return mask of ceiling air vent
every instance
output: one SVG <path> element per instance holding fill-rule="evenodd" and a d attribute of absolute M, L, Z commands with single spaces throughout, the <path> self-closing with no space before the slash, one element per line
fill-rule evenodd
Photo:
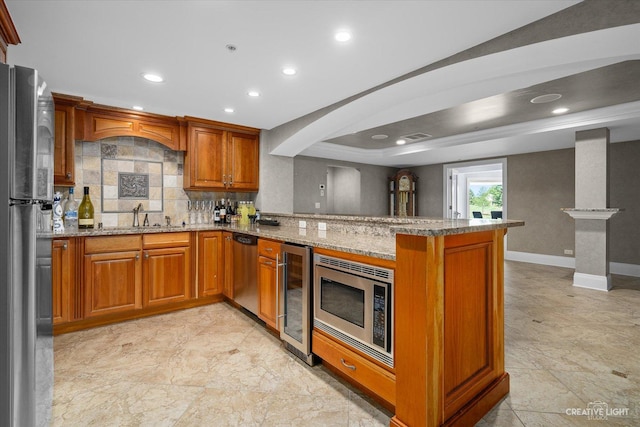
<path fill-rule="evenodd" d="M 424 133 L 418 132 L 419 133 L 415 133 L 400 137 L 410 143 L 417 142 L 422 140 L 427 139 L 432 137 L 432 135 Z"/>

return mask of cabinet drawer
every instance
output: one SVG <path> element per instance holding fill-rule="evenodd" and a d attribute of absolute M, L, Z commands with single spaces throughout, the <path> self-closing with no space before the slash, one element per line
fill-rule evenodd
<path fill-rule="evenodd" d="M 169 233 L 163 233 L 143 234 L 143 246 L 145 249 L 189 246 L 190 242 L 190 232 L 173 232 Z"/>
<path fill-rule="evenodd" d="M 274 258 L 275 260 L 276 254 L 280 253 L 281 242 L 265 239 L 258 239 L 258 252 L 260 256 L 264 256 L 270 258 Z"/>
<path fill-rule="evenodd" d="M 347 377 L 352 379 L 384 400 L 395 406 L 396 398 L 396 383 L 394 374 L 367 360 L 361 356 L 320 333 L 313 331 L 312 340 L 312 352 L 317 355 Z"/>
<path fill-rule="evenodd" d="M 124 251 L 139 250 L 141 249 L 141 235 L 123 235 L 119 236 L 111 236 L 89 237 L 85 238 L 85 254 L 100 253 L 104 253 Z"/>

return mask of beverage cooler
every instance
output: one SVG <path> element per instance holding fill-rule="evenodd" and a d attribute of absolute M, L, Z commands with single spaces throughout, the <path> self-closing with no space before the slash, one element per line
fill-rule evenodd
<path fill-rule="evenodd" d="M 282 312 L 278 314 L 280 337 L 284 342 L 286 348 L 311 366 L 315 363 L 314 357 L 311 353 L 311 327 L 312 309 L 311 302 L 312 270 L 311 266 L 312 258 L 312 247 L 289 244 L 283 244 L 281 248 L 282 254 L 282 262 L 278 267 L 277 271 L 282 280 L 277 280 L 279 307 Z"/>

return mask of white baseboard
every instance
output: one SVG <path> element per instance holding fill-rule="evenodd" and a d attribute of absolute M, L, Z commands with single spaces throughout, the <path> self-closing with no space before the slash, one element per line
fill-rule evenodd
<path fill-rule="evenodd" d="M 505 251 L 505 259 L 515 261 L 554 266 L 570 268 L 575 268 L 575 258 L 540 254 L 511 251 Z"/>
<path fill-rule="evenodd" d="M 507 260 L 554 266 L 569 268 L 575 269 L 575 258 L 531 253 L 512 251 L 505 251 L 505 259 Z M 616 274 L 635 277 L 640 277 L 640 265 L 634 264 L 619 263 L 615 262 L 610 262 L 609 267 L 611 274 Z"/>
<path fill-rule="evenodd" d="M 640 277 L 640 265 L 634 264 L 630 264 L 610 262 L 610 273 L 615 274 L 623 275 L 627 276 Z"/>
<path fill-rule="evenodd" d="M 610 275 L 604 276 L 581 273 L 575 272 L 573 280 L 573 286 L 590 289 L 604 291 L 609 291 L 611 288 L 611 279 Z"/>

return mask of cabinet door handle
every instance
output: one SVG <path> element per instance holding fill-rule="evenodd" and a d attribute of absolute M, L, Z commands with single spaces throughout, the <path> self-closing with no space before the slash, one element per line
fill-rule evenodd
<path fill-rule="evenodd" d="M 227 184 L 226 179 L 226 175 L 223 175 L 223 185 L 226 186 Z"/>
<path fill-rule="evenodd" d="M 344 358 L 341 358 L 340 360 L 343 366 L 349 369 L 354 371 L 356 370 L 356 366 L 355 365 L 351 365 L 346 362 Z"/>
<path fill-rule="evenodd" d="M 140 255 L 138 254 L 136 254 L 135 259 L 138 260 L 140 259 Z"/>
<path fill-rule="evenodd" d="M 66 178 L 69 179 L 71 179 L 72 175 L 71 172 L 67 172 L 66 174 Z"/>
<path fill-rule="evenodd" d="M 278 254 L 276 254 L 276 260 L 275 283 L 275 319 L 276 329 L 281 330 L 280 323 L 280 317 L 285 317 L 280 315 L 279 310 L 280 306 L 279 295 L 279 289 L 280 285 L 279 283 Z"/>
<path fill-rule="evenodd" d="M 62 250 L 67 250 L 68 248 L 68 243 L 66 242 L 64 242 L 62 248 L 64 249 Z"/>
<path fill-rule="evenodd" d="M 148 252 L 145 252 L 144 254 L 144 258 L 147 259 L 149 259 L 149 255 Z"/>
<path fill-rule="evenodd" d="M 233 184 L 233 176 L 231 173 L 229 176 L 229 186 L 232 186 Z"/>

